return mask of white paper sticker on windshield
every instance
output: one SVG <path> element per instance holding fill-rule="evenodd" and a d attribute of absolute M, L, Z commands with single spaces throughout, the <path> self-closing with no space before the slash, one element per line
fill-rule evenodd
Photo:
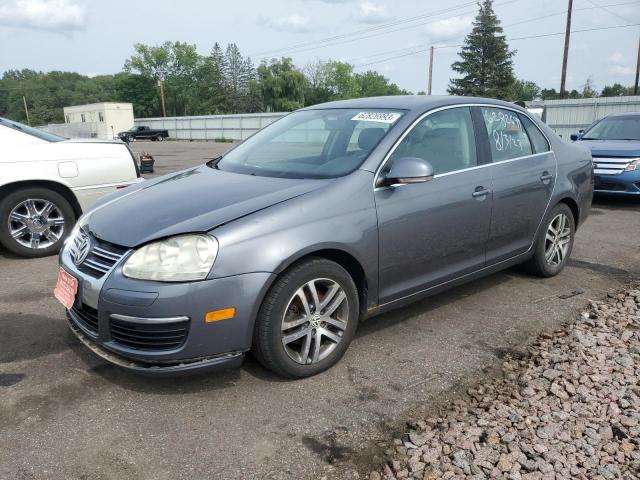
<path fill-rule="evenodd" d="M 378 122 L 390 124 L 395 122 L 401 115 L 400 113 L 392 112 L 360 112 L 352 118 L 352 120 L 359 121 L 363 121 Z"/>

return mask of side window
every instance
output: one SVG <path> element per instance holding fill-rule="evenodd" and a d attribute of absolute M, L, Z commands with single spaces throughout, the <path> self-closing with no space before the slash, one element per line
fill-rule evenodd
<path fill-rule="evenodd" d="M 489 107 L 481 107 L 481 111 L 489 140 L 492 156 L 492 160 L 495 162 L 530 155 L 533 153 L 532 147 L 529 138 L 517 113 L 512 111 Z"/>
<path fill-rule="evenodd" d="M 536 125 L 528 118 L 524 115 L 519 115 L 521 121 L 525 128 L 533 145 L 533 149 L 534 153 L 538 153 L 545 152 L 550 150 L 548 141 Z"/>
<path fill-rule="evenodd" d="M 403 157 L 417 157 L 428 161 L 432 166 L 436 175 L 477 166 L 477 160 L 473 127 L 470 110 L 468 107 L 458 107 L 440 111 L 427 116 L 412 128 L 391 155 L 390 160 Z"/>

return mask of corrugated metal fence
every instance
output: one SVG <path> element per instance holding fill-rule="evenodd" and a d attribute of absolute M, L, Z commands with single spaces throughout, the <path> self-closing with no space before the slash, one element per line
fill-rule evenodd
<path fill-rule="evenodd" d="M 640 112 L 640 96 L 623 96 L 619 97 L 605 97 L 581 99 L 548 100 L 543 102 L 544 108 L 543 119 L 548 126 L 568 141 L 570 134 L 586 128 L 595 121 L 613 113 L 632 112 Z"/>
<path fill-rule="evenodd" d="M 152 128 L 163 128 L 169 131 L 170 138 L 189 140 L 213 140 L 222 138 L 234 140 L 244 140 L 257 131 L 285 115 L 287 113 L 267 113 L 223 115 L 217 115 L 135 119 L 135 126 L 143 125 Z M 587 127 L 595 121 L 613 113 L 640 111 L 640 96 L 625 96 L 623 97 L 608 97 L 581 99 L 550 100 L 542 102 L 544 110 L 543 119 L 550 127 L 568 141 L 570 134 Z"/>
<path fill-rule="evenodd" d="M 269 113 L 196 116 L 134 119 L 135 126 L 148 126 L 153 129 L 168 129 L 170 138 L 188 140 L 212 140 L 224 138 L 234 140 L 244 140 L 257 131 L 287 114 L 276 112 Z"/>

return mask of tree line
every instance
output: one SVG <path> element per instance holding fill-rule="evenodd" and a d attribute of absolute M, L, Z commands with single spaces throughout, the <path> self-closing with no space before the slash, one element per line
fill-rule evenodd
<path fill-rule="evenodd" d="M 327 101 L 372 96 L 410 94 L 376 71 L 356 72 L 352 64 L 331 60 L 317 61 L 300 68 L 288 57 L 264 61 L 256 67 L 250 58 L 244 56 L 234 42 L 224 48 L 216 42 L 208 55 L 199 54 L 195 45 L 177 41 L 155 46 L 135 44 L 133 55 L 125 61 L 122 71 L 113 75 L 86 76 L 74 72 L 21 70 L 7 70 L 0 79 L 0 116 L 26 122 L 25 101 L 29 110 L 31 125 L 63 122 L 63 107 L 96 102 L 132 102 L 136 118 L 162 116 L 158 84 L 163 81 L 167 116 L 174 116 L 287 111 Z M 470 32 L 452 69 L 458 76 L 450 81 L 448 94 L 487 97 L 515 101 L 546 100 L 560 98 L 559 92 L 552 88 L 542 88 L 534 82 L 515 78 L 513 66 L 514 50 L 510 50 L 499 21 L 493 10 L 492 0 L 483 0 Z M 632 89 L 617 83 L 597 91 L 591 79 L 587 79 L 582 89 L 565 92 L 565 98 L 631 95 Z"/>
<path fill-rule="evenodd" d="M 355 72 L 352 64 L 332 60 L 318 61 L 299 68 L 287 57 L 262 62 L 256 69 L 250 58 L 243 56 L 236 44 L 231 43 L 224 49 L 216 42 L 208 56 L 199 55 L 195 45 L 180 42 L 166 42 L 159 46 L 135 44 L 135 52 L 124 64 L 123 71 L 115 74 L 90 77 L 76 73 L 59 71 L 43 72 L 26 69 L 6 71 L 0 79 L 0 116 L 24 122 L 26 117 L 22 96 L 26 99 L 32 125 L 64 122 L 63 106 L 102 102 L 132 102 L 136 118 L 161 116 L 161 106 L 158 83 L 163 80 L 167 115 L 171 116 L 290 111 L 306 106 L 328 101 L 359 97 L 410 94 L 376 71 Z"/>

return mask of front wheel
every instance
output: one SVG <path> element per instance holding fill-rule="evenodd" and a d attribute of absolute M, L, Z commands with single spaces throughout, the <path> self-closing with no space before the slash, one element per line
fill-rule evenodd
<path fill-rule="evenodd" d="M 549 277 L 557 275 L 564 267 L 568 261 L 572 250 L 575 232 L 575 222 L 572 210 L 564 203 L 559 203 L 549 213 L 542 225 L 534 246 L 535 250 L 533 258 L 526 264 L 527 269 L 534 274 L 543 277 Z"/>
<path fill-rule="evenodd" d="M 17 190 L 9 194 L 0 203 L 0 243 L 8 250 L 17 255 L 31 258 L 48 256 L 58 252 L 64 241 L 71 231 L 75 222 L 75 214 L 70 204 L 61 194 L 45 188 L 34 187 Z"/>
<path fill-rule="evenodd" d="M 352 278 L 346 270 L 334 262 L 320 258 L 313 258 L 296 265 L 286 272 L 276 281 L 263 301 L 255 326 L 253 344 L 253 354 L 262 365 L 280 375 L 291 378 L 299 378 L 311 376 L 326 370 L 338 362 L 348 348 L 357 328 L 359 307 L 357 289 Z"/>

